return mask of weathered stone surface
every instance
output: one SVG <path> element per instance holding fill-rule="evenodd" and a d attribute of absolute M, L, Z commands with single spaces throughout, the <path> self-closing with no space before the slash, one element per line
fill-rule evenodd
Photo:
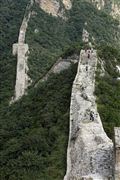
<path fill-rule="evenodd" d="M 29 12 L 27 16 L 28 17 L 24 16 L 21 27 L 20 28 L 18 40 L 18 43 L 13 44 L 13 55 L 17 55 L 17 62 L 16 79 L 15 90 L 15 94 L 10 103 L 12 103 L 17 100 L 25 94 L 25 91 L 30 83 L 31 83 L 31 79 L 29 78 L 27 74 L 28 70 L 27 62 L 29 51 L 29 49 L 28 44 L 25 44 L 25 37 L 28 24 L 31 14 L 31 13 L 30 9 L 33 4 L 33 0 L 31 0 L 30 6 L 29 4 L 26 9 L 27 10 L 29 11 Z"/>
<path fill-rule="evenodd" d="M 60 6 L 59 1 L 53 0 L 37 0 L 35 1 L 40 4 L 38 5 L 46 12 L 53 15 L 53 16 L 57 16 L 59 11 Z"/>
<path fill-rule="evenodd" d="M 119 5 L 117 4 L 113 1 L 112 4 L 112 9 L 111 14 L 113 17 L 114 18 L 118 19 L 120 22 L 120 3 Z"/>
<path fill-rule="evenodd" d="M 94 3 L 99 10 L 103 9 L 105 5 L 105 0 L 91 0 L 92 2 L 93 3 Z"/>
<path fill-rule="evenodd" d="M 65 19 L 64 13 L 64 9 L 65 7 L 65 9 L 69 10 L 70 8 L 71 10 L 72 4 L 70 0 L 63 0 L 64 7 L 63 9 L 62 7 L 61 9 L 60 5 L 60 1 L 56 0 L 35 0 L 36 2 L 37 3 L 38 3 L 41 8 L 42 9 L 47 13 L 52 14 L 52 15 L 57 17 L 58 16 L 63 17 L 61 18 Z"/>
<path fill-rule="evenodd" d="M 63 3 L 66 9 L 68 10 L 72 8 L 72 5 L 71 0 L 63 0 Z"/>
<path fill-rule="evenodd" d="M 115 133 L 114 137 L 114 141 L 115 153 L 115 180 L 120 180 L 120 128 L 116 128 L 118 127 L 114 128 L 114 133 Z"/>
<path fill-rule="evenodd" d="M 25 89 L 27 88 L 28 84 L 27 68 L 27 61 L 28 55 L 27 57 L 28 49 L 28 44 L 22 44 L 20 45 L 19 43 L 18 48 L 18 53 L 17 60 L 18 58 L 17 65 L 17 71 L 16 78 L 15 93 L 15 100 L 17 100 L 25 94 Z"/>
<path fill-rule="evenodd" d="M 89 39 L 89 34 L 86 29 L 83 29 L 82 40 L 83 42 L 88 43 Z"/>
<path fill-rule="evenodd" d="M 71 62 L 66 62 L 68 61 L 64 62 L 66 61 L 61 61 L 58 65 L 54 67 L 53 72 L 55 73 L 59 73 L 63 70 L 67 69 L 71 64 Z"/>
<path fill-rule="evenodd" d="M 18 51 L 18 43 L 14 44 L 13 43 L 12 52 L 13 56 L 17 55 Z"/>
<path fill-rule="evenodd" d="M 46 81 L 51 74 L 52 73 L 56 73 L 54 74 L 59 73 L 64 70 L 69 68 L 71 64 L 73 64 L 74 62 L 74 64 L 78 62 L 79 58 L 77 55 L 74 55 L 65 59 L 59 58 L 56 62 L 46 74 L 45 76 L 38 81 L 35 85 L 36 88 L 37 86 L 39 83 L 39 82 L 44 81 Z"/>
<path fill-rule="evenodd" d="M 61 10 L 60 6 L 60 2 L 57 0 L 35 0 L 35 2 L 37 2 L 42 9 L 46 12 L 53 15 L 54 16 L 59 16 L 63 18 L 65 18 L 64 15 L 64 11 L 63 7 Z M 117 3 L 113 0 L 109 1 L 103 0 L 84 0 L 90 2 L 95 5 L 95 7 L 99 10 L 101 10 L 105 8 L 107 3 L 108 4 L 110 4 L 108 5 L 112 7 L 109 7 L 111 11 L 111 15 L 115 18 L 119 19 L 120 15 L 120 4 Z M 62 0 L 63 3 L 66 10 L 70 10 L 72 7 L 72 1 L 70 0 Z"/>
<path fill-rule="evenodd" d="M 80 56 L 77 74 L 73 84 L 71 100 L 70 113 L 70 125 L 69 140 L 67 154 L 67 171 L 64 180 L 76 180 L 83 179 L 104 180 L 113 179 L 113 142 L 109 139 L 104 131 L 99 115 L 97 111 L 97 107 L 95 101 L 94 91 L 95 87 L 95 74 L 97 63 L 97 58 L 96 51 L 90 52 L 90 58 L 88 58 L 88 52 L 82 50 Z"/>

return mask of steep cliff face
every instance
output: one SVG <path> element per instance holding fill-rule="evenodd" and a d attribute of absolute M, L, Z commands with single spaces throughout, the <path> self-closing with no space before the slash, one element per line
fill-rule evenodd
<path fill-rule="evenodd" d="M 64 11 L 63 6 L 61 9 L 61 3 L 63 3 L 65 9 L 69 10 L 70 8 L 71 10 L 72 4 L 70 0 L 63 0 L 62 2 L 55 0 L 36 0 L 36 4 L 37 2 L 41 8 L 46 12 L 53 15 L 54 16 L 58 16 L 63 17 L 64 15 Z"/>
<path fill-rule="evenodd" d="M 46 12 L 53 15 L 54 16 L 58 16 L 60 5 L 58 1 L 54 0 L 46 0 L 40 1 L 42 0 L 37 0 L 35 1 L 40 4 L 38 5 Z"/>

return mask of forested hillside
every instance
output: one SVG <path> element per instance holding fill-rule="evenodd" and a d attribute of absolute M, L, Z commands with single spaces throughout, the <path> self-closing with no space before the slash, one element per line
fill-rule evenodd
<path fill-rule="evenodd" d="M 1 179 L 17 179 L 15 180 L 22 179 L 26 180 L 29 179 L 44 179 L 50 179 L 48 180 L 57 179 L 62 179 L 65 173 L 66 157 L 66 153 L 68 137 L 69 119 L 69 109 L 71 90 L 76 70 L 76 66 L 72 66 L 69 70 L 63 72 L 59 75 L 53 75 L 49 78 L 47 82 L 41 84 L 36 88 L 30 91 L 29 95 L 25 97 L 20 101 L 11 107 L 7 107 L 2 113 L 0 124 L 1 128 L 1 136 L 0 143 L 1 147 L 0 152 L 0 162 L 1 166 L 0 168 L 0 172 Z"/>
<path fill-rule="evenodd" d="M 28 94 L 23 97 L 17 102 L 11 105 L 9 105 L 10 100 L 14 92 L 16 69 L 16 58 L 12 56 L 12 45 L 17 42 L 19 30 L 24 15 L 28 0 L 21 1 L 19 0 L 0 0 L 0 32 L 1 36 L 0 41 L 0 95 L 0 180 L 38 180 L 60 180 L 64 178 L 66 167 L 66 154 L 68 138 L 70 100 L 72 84 L 76 73 L 77 65 L 72 65 L 69 69 L 64 71 L 59 74 L 52 74 L 46 82 L 40 83 L 35 89 L 34 85 L 42 77 L 43 77 L 59 57 L 68 57 L 68 56 L 78 52 L 85 46 L 82 42 L 82 33 L 84 26 L 90 34 L 90 39 L 95 49 L 98 49 L 98 56 L 104 63 L 104 76 L 100 76 L 101 63 L 98 64 L 98 70 L 96 78 L 96 92 L 98 109 L 106 131 L 111 138 L 113 134 L 113 126 L 120 126 L 120 82 L 117 78 L 120 76 L 115 65 L 120 65 L 120 51 L 119 40 L 120 36 L 119 31 L 119 21 L 111 17 L 108 11 L 103 10 L 99 11 L 92 3 L 81 0 L 74 0 L 71 11 L 66 11 L 66 20 L 59 17 L 54 17 L 46 13 L 35 4 L 32 9 L 34 13 L 30 20 L 26 36 L 26 41 L 29 45 L 30 51 L 28 62 L 29 70 L 29 75 L 33 82 L 28 90 Z M 85 21 L 88 24 L 85 26 Z"/>
<path fill-rule="evenodd" d="M 0 83 L 1 81 L 0 90 L 0 102 L 5 105 L 6 101 L 8 105 L 8 99 L 9 101 L 13 93 L 15 83 L 16 65 L 16 57 L 15 59 L 12 55 L 12 47 L 13 43 L 17 42 L 19 31 L 20 26 L 23 18 L 28 0 L 24 0 L 22 3 L 18 0 L 13 1 L 7 0 L 1 0 L 0 3 Z"/>
<path fill-rule="evenodd" d="M 68 21 L 64 21 L 63 19 L 50 16 L 43 11 L 37 6 L 35 5 L 33 8 L 35 12 L 37 12 L 35 16 L 32 17 L 29 23 L 29 27 L 26 40 L 27 42 L 30 46 L 31 50 L 30 49 L 29 67 L 30 71 L 29 74 L 33 80 L 35 80 L 39 77 L 43 76 L 43 75 L 57 59 L 60 56 L 69 48 L 73 46 L 77 48 L 82 44 L 82 33 L 85 22 L 87 22 L 88 23 L 86 28 L 90 33 L 91 37 L 91 41 L 93 41 L 92 38 L 93 36 L 95 39 L 94 45 L 99 45 L 104 43 L 107 44 L 114 43 L 114 45 L 116 45 L 114 37 L 118 38 L 117 37 L 118 25 L 118 21 L 114 19 L 105 13 L 97 10 L 92 4 L 82 1 L 76 0 L 78 1 L 74 1 L 72 9 L 67 13 Z M 35 30 L 37 30 L 37 33 L 35 33 Z"/>

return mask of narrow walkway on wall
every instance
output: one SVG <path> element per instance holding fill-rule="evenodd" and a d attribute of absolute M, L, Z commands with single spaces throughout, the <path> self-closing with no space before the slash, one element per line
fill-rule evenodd
<path fill-rule="evenodd" d="M 96 50 L 81 50 L 80 57 L 77 74 L 73 84 L 71 100 L 70 115 L 70 125 L 69 140 L 67 154 L 67 172 L 64 180 L 78 180 L 82 178 L 87 179 L 91 178 L 93 180 L 106 180 L 113 178 L 113 164 L 112 166 L 113 158 L 113 142 L 109 139 L 104 131 L 99 115 L 97 111 L 97 106 L 95 102 L 94 89 L 95 91 L 95 74 L 97 66 L 97 55 Z"/>
<path fill-rule="evenodd" d="M 12 103 L 16 101 L 22 97 L 25 93 L 25 91 L 31 82 L 31 79 L 29 78 L 27 73 L 28 71 L 27 59 L 28 59 L 29 48 L 28 44 L 25 43 L 25 38 L 28 25 L 29 19 L 30 21 L 31 13 L 31 8 L 33 5 L 33 0 L 30 0 L 30 3 L 27 5 L 24 17 L 20 28 L 18 40 L 18 43 L 13 44 L 13 54 L 14 56 L 17 55 L 17 62 L 16 75 L 15 92 L 14 96 L 11 101 L 10 103 Z"/>

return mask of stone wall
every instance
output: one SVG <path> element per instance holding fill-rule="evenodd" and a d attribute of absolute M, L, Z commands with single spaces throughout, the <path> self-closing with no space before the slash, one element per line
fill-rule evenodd
<path fill-rule="evenodd" d="M 69 68 L 71 64 L 76 63 L 78 63 L 78 59 L 79 59 L 78 55 L 74 54 L 73 55 L 65 59 L 61 58 L 58 59 L 50 69 L 45 75 L 45 76 L 38 80 L 38 81 L 35 85 L 36 88 L 38 84 L 43 81 L 46 81 L 52 73 L 56 74 L 59 73 L 64 70 Z"/>
<path fill-rule="evenodd" d="M 29 20 L 31 15 L 31 10 L 30 10 L 33 4 L 33 0 L 31 0 L 31 3 L 27 6 L 26 11 L 28 11 L 28 14 L 25 16 L 24 17 L 20 28 L 18 40 L 18 43 L 13 44 L 13 54 L 14 56 L 17 55 L 17 62 L 16 75 L 15 92 L 14 97 L 12 97 L 12 99 L 10 103 L 12 103 L 21 98 L 25 93 L 25 91 L 30 83 L 31 83 L 31 79 L 29 78 L 27 74 L 28 70 L 27 61 L 29 52 L 29 48 L 28 44 L 25 44 L 25 38 L 26 32 L 28 25 Z"/>
<path fill-rule="evenodd" d="M 64 180 L 78 180 L 82 179 L 89 180 L 87 179 L 96 180 L 107 180 L 113 179 L 113 142 L 109 139 L 104 131 L 100 117 L 98 112 L 94 94 L 95 84 L 95 73 L 97 65 L 97 55 L 95 50 L 89 53 L 89 51 L 81 50 L 80 57 L 77 74 L 73 83 L 71 99 L 70 112 L 70 121 L 69 140 L 67 152 L 67 171 Z"/>
<path fill-rule="evenodd" d="M 27 56 L 28 50 L 28 44 L 19 44 L 18 47 L 17 60 L 18 58 L 17 67 L 16 81 L 15 90 L 15 100 L 14 98 L 15 102 L 17 100 L 25 94 L 25 91 L 28 86 L 28 82 L 27 67 L 27 62 L 28 54 Z"/>

